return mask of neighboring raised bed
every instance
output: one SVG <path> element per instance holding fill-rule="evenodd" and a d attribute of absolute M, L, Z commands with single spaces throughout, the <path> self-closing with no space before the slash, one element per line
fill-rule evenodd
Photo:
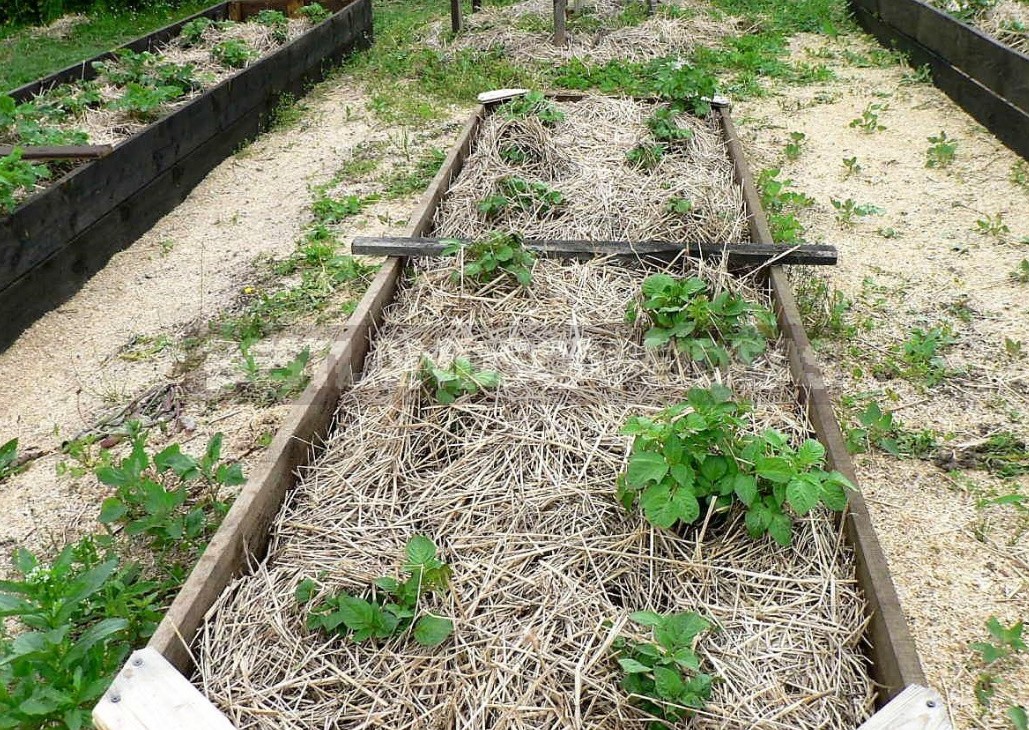
<path fill-rule="evenodd" d="M 409 413 L 418 390 L 401 387 L 382 367 L 406 347 L 414 354 L 418 345 L 434 350 L 438 332 L 421 342 L 404 343 L 404 338 L 424 335 L 415 319 L 422 308 L 414 295 L 445 286 L 446 270 L 438 264 L 418 263 L 418 278 L 413 282 L 404 278 L 405 258 L 388 258 L 333 348 L 326 364 L 310 385 L 269 449 L 267 459 L 247 484 L 149 644 L 181 672 L 188 672 L 192 663 L 189 651 L 213 606 L 232 603 L 240 593 L 254 588 L 278 568 L 264 565 L 249 577 L 232 584 L 233 577 L 244 572 L 265 554 L 273 523 L 288 524 L 290 512 L 276 518 L 284 504 L 309 502 L 311 495 L 300 495 L 287 503 L 287 495 L 298 479 L 296 469 L 313 462 L 309 444 L 320 445 L 329 432 L 338 399 L 343 398 L 339 413 L 344 430 L 329 441 L 344 458 L 348 451 L 340 446 L 377 430 L 359 431 L 361 420 L 369 418 L 375 403 L 399 414 Z M 880 549 L 860 493 L 854 493 L 843 524 L 848 546 L 831 539 L 828 547 L 836 579 L 853 591 L 850 563 L 836 563 L 852 554 L 857 586 L 867 610 L 863 618 L 861 605 L 851 605 L 857 612 L 847 656 L 864 666 L 867 661 L 870 676 L 881 688 L 880 701 L 894 696 L 910 685 L 924 683 L 924 677 Z M 854 472 L 828 397 L 782 269 L 773 266 L 754 278 L 755 296 L 766 297 L 776 311 L 782 337 L 768 358 L 776 380 L 759 386 L 761 374 L 736 372 L 733 376 L 750 383 L 750 393 L 762 412 L 797 433 L 813 432 L 826 447 L 830 465 L 854 481 Z M 546 296 L 554 297 L 557 308 L 585 306 L 581 320 L 566 315 L 553 320 L 554 327 L 582 327 L 581 336 L 608 343 L 617 352 L 640 352 L 620 328 L 621 308 L 612 306 L 639 285 L 640 267 L 610 266 L 597 262 L 571 265 L 571 283 L 562 277 L 560 267 L 550 262 L 544 266 L 550 293 L 543 291 L 525 324 L 557 315 L 548 313 Z M 380 479 L 374 464 L 352 464 L 341 470 L 324 461 L 311 473 L 311 478 L 335 480 L 342 490 L 357 489 L 346 501 L 339 501 L 340 517 L 323 526 L 302 519 L 288 529 L 328 535 L 329 552 L 314 551 L 310 571 L 322 568 L 347 574 L 348 569 L 331 550 L 333 535 L 350 531 L 363 520 L 376 518 L 362 506 L 362 479 Z M 459 175 L 489 110 L 481 109 L 472 117 L 416 212 L 406 232 L 411 237 L 428 235 L 450 185 Z M 754 243 L 772 243 L 762 210 L 745 165 L 728 112 L 716 109 L 713 119 L 723 136 L 743 203 L 748 236 Z M 639 378 L 631 378 L 634 388 L 645 389 L 665 377 L 665 384 L 650 393 L 655 407 L 667 404 L 691 384 L 660 368 L 651 373 L 654 363 L 638 360 Z M 399 468 L 396 463 L 418 456 L 407 448 L 416 435 L 401 427 L 388 452 L 375 457 L 388 459 L 390 473 Z M 128 665 L 97 710 L 98 714 L 122 712 L 112 700 L 132 692 L 132 669 Z M 274 604 L 288 621 L 298 620 L 299 612 L 291 594 L 276 598 L 273 591 L 258 591 L 256 602 Z M 382 542 L 374 556 L 387 570 L 395 561 L 396 547 L 386 535 L 393 528 L 383 525 Z M 277 631 L 262 618 L 248 627 L 247 635 L 260 645 L 271 642 Z M 457 322 L 468 316 L 456 295 L 443 293 L 432 305 L 451 312 Z M 485 295 L 471 307 L 504 308 L 512 316 L 518 316 L 518 304 L 495 295 Z M 588 303 L 579 304 L 579 286 L 585 282 L 592 296 L 609 299 L 606 306 L 591 314 Z M 295 553 L 287 531 L 274 536 L 274 550 Z M 393 323 L 380 332 L 384 338 L 370 361 L 364 361 L 384 318 Z M 531 402 L 536 388 L 532 378 L 516 378 L 513 387 L 526 389 L 526 399 Z M 341 690 L 332 683 L 344 680 L 349 668 L 339 665 L 329 680 L 328 694 Z M 760 543 L 761 548 L 785 560 L 800 558 L 804 552 L 778 552 L 770 544 Z M 694 561 L 720 548 L 708 539 L 693 557 Z M 539 333 L 526 329 L 520 333 L 530 345 L 541 345 Z M 819 527 L 834 535 L 834 522 L 826 515 L 819 515 Z M 575 389 L 559 378 L 550 384 L 570 396 Z M 597 648 L 605 640 L 601 627 L 577 626 L 575 630 L 598 631 Z M 565 433 L 570 450 L 583 449 L 582 440 Z M 368 408 L 356 407 L 379 387 L 384 399 L 363 402 Z M 303 577 L 295 567 L 285 578 L 291 587 Z M 217 642 L 217 621 L 209 623 L 207 641 Z M 660 578 L 661 585 L 674 584 L 678 578 L 674 573 Z M 366 371 L 354 393 L 345 393 L 362 371 Z M 312 703 L 324 692 L 316 684 L 310 688 Z M 430 429 L 421 435 L 431 441 L 443 433 Z M 615 407 L 608 417 L 615 422 L 624 414 Z M 609 467 L 618 457 L 610 453 L 602 459 Z M 794 681 L 804 682 L 804 670 L 798 667 Z M 460 509 L 447 518 L 457 522 L 462 519 Z M 390 337 L 388 333 L 399 327 L 404 337 Z M 375 577 L 363 575 L 369 568 L 361 562 L 360 579 Z M 489 405 L 480 414 L 487 417 L 495 413 Z M 496 349 L 486 346 L 481 352 L 484 358 Z M 504 445 L 498 441 L 494 447 L 503 457 Z M 384 315 L 384 311 L 395 299 L 400 303 Z M 613 507 L 602 509 L 609 517 L 617 513 Z M 583 407 L 603 407 L 606 399 Z M 617 430 L 618 423 L 605 423 L 604 428 Z M 431 450 L 446 445 L 423 443 Z M 613 491 L 613 483 L 596 487 Z M 324 650 L 312 645 L 312 656 Z M 338 652 L 339 639 L 329 640 Z M 460 337 L 460 328 L 446 336 Z M 330 502 L 341 496 L 324 494 Z M 464 428 L 475 428 L 474 423 L 464 422 Z M 589 503 L 603 504 L 602 496 Z M 575 712 L 576 703 L 569 703 L 569 711 Z M 672 373 L 693 373 L 672 368 Z M 407 416 L 382 416 L 388 420 Z M 727 602 L 732 592 L 725 586 Z M 545 360 L 536 364 L 545 371 Z M 291 659 L 281 658 L 292 669 Z M 413 324 L 415 332 L 403 332 Z M 526 653 L 531 654 L 531 635 Z M 543 441 L 556 439 L 540 435 Z M 867 660 L 859 656 L 867 650 Z"/>
<path fill-rule="evenodd" d="M 863 28 L 885 45 L 905 52 L 914 66 L 930 66 L 935 84 L 1011 149 L 1029 159 L 1029 57 L 981 31 L 920 0 L 849 0 L 856 18 Z"/>
<path fill-rule="evenodd" d="M 372 0 L 345 0 L 330 18 L 117 145 L 111 154 L 82 165 L 22 203 L 9 215 L 0 216 L 0 346 L 5 347 L 32 321 L 72 295 L 117 252 L 128 245 L 186 197 L 190 190 L 215 166 L 247 139 L 257 134 L 284 93 L 298 94 L 333 62 L 372 42 Z M 21 102 L 50 87 L 95 75 L 91 63 L 112 58 L 109 52 L 11 92 Z M 231 3 L 223 3 L 123 47 L 138 52 L 163 44 L 193 18 L 201 16 L 217 19 L 241 12 Z"/>

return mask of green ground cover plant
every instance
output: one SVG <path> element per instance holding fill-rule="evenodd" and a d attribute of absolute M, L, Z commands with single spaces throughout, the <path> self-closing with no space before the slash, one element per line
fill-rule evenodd
<path fill-rule="evenodd" d="M 717 384 L 709 389 L 694 388 L 689 391 L 686 402 L 664 410 L 653 417 L 631 417 L 622 432 L 634 438 L 628 465 L 618 480 L 616 498 L 629 510 L 638 504 L 648 522 L 665 530 L 677 524 L 691 525 L 712 509 L 724 512 L 737 503 L 744 510 L 747 531 L 754 539 L 767 534 L 782 546 L 791 544 L 794 514 L 803 516 L 820 504 L 838 511 L 846 507 L 849 482 L 841 473 L 824 471 L 825 449 L 819 442 L 810 439 L 795 448 L 784 435 L 770 429 L 759 434 L 747 433 L 746 406 L 733 400 L 730 390 Z"/>
<path fill-rule="evenodd" d="M 781 171 L 777 168 L 763 169 L 758 175 L 756 183 L 761 195 L 763 207 L 767 215 L 769 224 L 775 241 L 782 244 L 794 244 L 803 242 L 804 228 L 797 217 L 799 211 L 812 206 L 815 201 L 805 194 L 791 189 L 793 185 L 793 180 L 780 178 Z"/>
<path fill-rule="evenodd" d="M 298 13 L 313 24 L 319 24 L 331 16 L 331 12 L 319 3 L 313 2 L 303 6 L 299 9 Z"/>
<path fill-rule="evenodd" d="M 929 137 L 930 147 L 927 149 L 925 166 L 928 168 L 944 168 L 949 166 L 954 160 L 957 149 L 957 141 L 948 137 L 944 131 L 941 131 L 939 135 Z"/>
<path fill-rule="evenodd" d="M 842 400 L 844 410 L 852 415 L 854 425 L 846 430 L 845 436 L 848 449 L 851 453 L 863 453 L 874 447 L 900 458 L 928 458 L 937 449 L 937 434 L 931 430 L 911 431 L 905 428 L 901 420 L 891 411 L 885 410 L 874 400 L 866 400 L 852 396 L 845 396 Z"/>
<path fill-rule="evenodd" d="M 764 351 L 768 340 L 776 335 L 774 315 L 766 308 L 749 302 L 742 297 L 725 290 L 714 295 L 706 281 L 697 277 L 678 278 L 663 273 L 646 277 L 642 285 L 643 301 L 632 300 L 627 306 L 627 320 L 634 323 L 643 315 L 651 325 L 644 335 L 644 345 L 654 348 L 671 344 L 695 361 L 710 367 L 726 367 L 734 356 L 747 364 Z"/>
<path fill-rule="evenodd" d="M 231 38 L 219 42 L 211 48 L 211 57 L 216 61 L 224 66 L 237 69 L 245 67 L 259 55 L 245 40 L 237 38 Z"/>
<path fill-rule="evenodd" d="M 419 602 L 425 594 L 441 593 L 448 588 L 452 571 L 450 567 L 437 556 L 437 546 L 424 535 L 416 535 L 409 540 L 405 549 L 406 558 L 401 578 L 383 577 L 376 580 L 367 597 L 354 596 L 344 592 L 322 598 L 311 607 L 307 624 L 310 629 L 349 637 L 356 642 L 372 640 L 379 641 L 410 633 L 413 639 L 422 646 L 433 647 L 443 643 L 453 632 L 453 621 L 420 610 Z M 297 586 L 296 597 L 301 605 L 311 603 L 319 589 L 314 579 L 305 579 Z"/>

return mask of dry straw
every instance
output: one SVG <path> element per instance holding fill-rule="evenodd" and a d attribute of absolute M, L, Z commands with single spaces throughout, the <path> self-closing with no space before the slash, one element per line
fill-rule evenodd
<path fill-rule="evenodd" d="M 641 347 L 642 327 L 624 323 L 625 302 L 638 293 L 643 271 L 607 263 L 537 262 L 532 290 L 498 287 L 475 292 L 451 282 L 452 261 L 421 261 L 379 333 L 364 376 L 339 405 L 337 431 L 275 520 L 268 558 L 230 586 L 208 618 L 197 647 L 200 685 L 240 728 L 533 728 L 646 728 L 647 719 L 621 692 L 609 645 L 620 632 L 640 633 L 625 617 L 634 610 L 699 611 L 720 626 L 699 644 L 705 666 L 719 678 L 710 703 L 688 726 L 696 728 L 854 728 L 869 714 L 874 692 L 862 650 L 864 605 L 854 582 L 852 560 L 832 516 L 818 512 L 799 522 L 790 549 L 746 537 L 738 517 L 681 535 L 654 529 L 616 504 L 612 493 L 631 442 L 618 431 L 628 416 L 653 412 L 682 399 L 687 388 L 720 380 L 755 403 L 757 423 L 800 435 L 809 429 L 794 399 L 785 353 L 778 345 L 753 365 L 715 374 Z M 419 532 L 433 538 L 454 570 L 452 592 L 425 607 L 455 620 L 455 634 L 437 649 L 423 649 L 407 638 L 360 645 L 308 631 L 293 592 L 303 577 L 317 577 L 323 592 L 362 592 L 375 577 L 397 573 L 405 542 Z M 450 406 L 434 405 L 411 375 L 425 352 L 442 361 L 461 354 L 504 376 L 498 392 Z M 703 273 L 719 287 L 750 288 L 714 268 Z"/>
<path fill-rule="evenodd" d="M 733 169 L 720 134 L 713 120 L 680 116 L 680 126 L 687 126 L 695 133 L 692 139 L 670 145 L 655 168 L 648 170 L 632 166 L 625 154 L 638 145 L 656 142 L 645 122 L 659 105 L 630 99 L 591 96 L 579 101 L 555 104 L 566 117 L 552 128 L 543 126 L 535 117 L 510 121 L 501 109 L 488 117 L 461 172 L 436 213 L 437 236 L 477 237 L 500 225 L 518 231 L 528 238 L 643 241 L 672 240 L 688 243 L 734 243 L 749 240 L 741 189 L 734 183 Z M 501 181 L 512 176 L 546 185 L 562 194 L 565 204 L 551 210 L 510 208 L 501 218 L 489 219 L 477 209 L 481 200 L 502 191 Z M 510 163 L 500 154 L 503 148 L 513 145 L 528 152 L 530 164 Z M 674 199 L 687 199 L 693 206 L 689 213 L 674 213 L 667 204 Z"/>

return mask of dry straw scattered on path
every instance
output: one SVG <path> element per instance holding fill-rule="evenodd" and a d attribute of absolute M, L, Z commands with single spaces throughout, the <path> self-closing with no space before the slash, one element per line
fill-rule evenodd
<path fill-rule="evenodd" d="M 798 522 L 792 548 L 747 538 L 738 518 L 683 537 L 649 527 L 639 515 L 626 513 L 613 499 L 615 479 L 625 462 L 629 440 L 618 432 L 628 415 L 652 412 L 682 399 L 688 386 L 708 385 L 715 376 L 755 404 L 758 422 L 799 436 L 809 429 L 795 403 L 784 352 L 777 346 L 755 364 L 716 376 L 640 346 L 642 328 L 623 323 L 624 304 L 639 290 L 640 270 L 597 262 L 576 264 L 539 261 L 531 291 L 462 292 L 449 280 L 452 262 L 422 262 L 379 333 L 364 377 L 340 402 L 336 434 L 276 518 L 268 558 L 227 589 L 202 631 L 197 651 L 200 687 L 241 728 L 387 727 L 392 728 L 644 728 L 647 719 L 623 696 L 609 647 L 618 632 L 641 633 L 625 619 L 634 610 L 698 611 L 721 626 L 698 646 L 706 667 L 720 677 L 710 703 L 690 727 L 855 728 L 869 713 L 874 693 L 861 647 L 865 620 L 849 554 L 833 518 L 820 511 Z M 454 636 L 432 650 L 398 638 L 377 646 L 309 632 L 293 591 L 304 577 L 317 577 L 323 594 L 343 590 L 359 595 L 378 575 L 396 575 L 406 541 L 416 533 L 431 537 L 454 570 L 452 591 L 426 606 L 456 622 Z M 441 407 L 425 399 L 412 375 L 424 352 L 443 362 L 458 354 L 503 374 L 501 389 L 481 399 Z M 732 285 L 730 278 L 710 271 L 719 286 Z"/>

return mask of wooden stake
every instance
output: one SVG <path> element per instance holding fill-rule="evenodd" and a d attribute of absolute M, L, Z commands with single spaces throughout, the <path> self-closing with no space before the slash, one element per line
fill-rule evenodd
<path fill-rule="evenodd" d="M 29 160 L 87 159 L 104 157 L 114 149 L 111 145 L 70 145 L 66 146 L 30 146 L 20 147 L 22 151 L 22 159 Z M 14 147 L 10 145 L 0 145 L 0 157 L 4 157 L 13 153 Z"/>
<path fill-rule="evenodd" d="M 482 6 L 482 0 L 472 0 L 471 8 L 473 13 L 481 10 Z"/>
<path fill-rule="evenodd" d="M 451 8 L 452 30 L 455 34 L 460 32 L 463 26 L 462 17 L 461 0 L 451 0 Z"/>
<path fill-rule="evenodd" d="M 656 0 L 647 0 L 647 15 L 652 17 L 655 13 L 656 7 Z"/>
<path fill-rule="evenodd" d="M 567 0 L 554 0 L 554 46 L 563 47 L 567 45 L 566 21 Z"/>

